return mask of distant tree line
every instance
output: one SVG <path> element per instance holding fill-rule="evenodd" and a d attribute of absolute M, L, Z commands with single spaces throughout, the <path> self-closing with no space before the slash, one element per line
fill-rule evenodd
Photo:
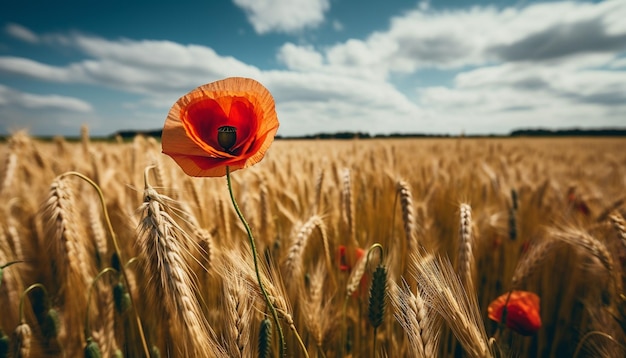
<path fill-rule="evenodd" d="M 556 130 L 539 128 L 540 129 L 523 129 L 515 130 L 506 135 L 483 134 L 475 135 L 468 135 L 462 134 L 461 137 L 551 137 L 568 136 L 572 137 L 587 136 L 626 136 L 626 128 L 609 128 L 587 129 L 574 128 L 572 129 L 560 129 Z M 381 138 L 443 138 L 458 137 L 458 135 L 444 134 L 410 133 L 402 133 L 380 134 L 372 135 L 365 132 L 358 132 L 342 131 L 331 133 L 320 133 L 308 135 L 296 136 L 285 136 L 277 135 L 278 139 L 292 140 L 333 139 L 358 139 Z M 160 138 L 161 134 L 161 130 L 142 131 L 127 131 L 118 131 L 110 137 L 120 137 L 124 139 L 128 139 L 140 135 L 155 137 Z"/>
<path fill-rule="evenodd" d="M 463 137 L 571 137 L 582 137 L 586 136 L 595 137 L 615 137 L 626 136 L 626 128 L 606 128 L 584 129 L 576 128 L 555 130 L 542 128 L 536 129 L 521 129 L 515 130 L 505 135 L 486 134 L 474 135 L 429 134 L 425 133 L 402 133 L 380 134 L 372 135 L 365 132 L 355 132 L 345 131 L 330 133 L 321 133 L 309 135 L 295 136 L 285 136 L 277 135 L 277 139 L 291 140 L 334 139 L 346 139 L 393 138 L 438 138 Z M 98 139 L 110 140 L 119 137 L 126 141 L 131 139 L 138 135 L 159 138 L 161 137 L 161 129 L 144 131 L 126 130 L 116 132 L 107 137 L 103 137 Z M 0 141 L 4 141 L 8 136 L 0 135 Z M 41 137 L 41 139 L 46 139 L 51 140 L 51 137 Z M 71 140 L 76 138 L 68 137 L 67 139 Z"/>
<path fill-rule="evenodd" d="M 572 129 L 562 129 L 558 130 L 542 129 L 525 129 L 515 130 L 510 133 L 510 137 L 529 136 L 539 136 L 537 137 L 546 136 L 626 136 L 626 128 L 618 129 L 610 128 L 588 129 L 583 129 L 576 128 Z"/>

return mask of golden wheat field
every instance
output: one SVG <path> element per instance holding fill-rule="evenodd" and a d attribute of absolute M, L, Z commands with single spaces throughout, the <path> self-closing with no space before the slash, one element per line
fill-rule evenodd
<path fill-rule="evenodd" d="M 234 195 L 255 237 L 265 286 L 279 317 L 287 357 L 612 357 L 626 356 L 626 301 L 623 270 L 626 259 L 626 142 L 625 138 L 457 139 L 382 139 L 339 141 L 276 141 L 260 164 L 232 173 Z M 1 357 L 209 357 L 276 357 L 281 352 L 279 335 L 258 285 L 247 234 L 233 207 L 225 178 L 193 178 L 185 175 L 152 138 L 137 137 L 130 143 L 91 142 L 86 136 L 76 143 L 59 138 L 45 143 L 18 132 L 0 146 L 0 337 Z M 500 324 L 488 318 L 489 303 L 510 292 L 533 292 L 539 297 L 541 326 L 525 333 L 510 322 L 525 311 L 504 313 Z"/>

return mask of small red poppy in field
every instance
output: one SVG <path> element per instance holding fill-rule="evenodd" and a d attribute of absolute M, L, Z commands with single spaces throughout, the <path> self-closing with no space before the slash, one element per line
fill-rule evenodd
<path fill-rule="evenodd" d="M 182 96 L 172 107 L 166 119 L 162 134 L 162 151 L 174 159 L 187 175 L 201 177 L 225 176 L 228 165 L 230 172 L 253 165 L 260 161 L 273 141 L 279 126 L 273 98 L 269 91 L 257 81 L 247 78 L 233 77 L 203 85 Z"/>
<path fill-rule="evenodd" d="M 344 272 L 351 271 L 352 267 L 354 263 L 350 262 L 346 251 L 346 247 L 343 245 L 339 245 L 338 252 L 338 257 L 339 269 Z M 355 254 L 354 261 L 358 261 L 360 258 L 364 256 L 365 252 L 363 249 L 357 247 L 355 250 Z"/>
<path fill-rule="evenodd" d="M 517 290 L 512 291 L 508 300 L 506 314 L 506 327 L 522 335 L 531 335 L 538 331 L 541 327 L 540 306 L 540 297 L 534 293 L 526 291 Z M 505 293 L 490 303 L 488 307 L 488 315 L 490 319 L 501 323 L 505 303 L 510 293 Z"/>
<path fill-rule="evenodd" d="M 347 251 L 347 247 L 343 245 L 339 245 L 338 250 L 338 263 L 340 271 L 350 273 L 355 265 L 367 252 L 361 248 L 357 247 L 354 250 L 354 256 L 350 257 Z M 368 294 L 367 283 L 369 279 L 367 273 L 364 273 L 362 277 L 361 277 L 359 289 L 355 291 L 351 296 L 356 297 L 362 294 Z"/>
<path fill-rule="evenodd" d="M 578 212 L 586 216 L 590 216 L 590 208 L 586 203 L 576 192 L 576 188 L 572 186 L 568 190 L 567 199 L 570 206 L 571 207 Z"/>

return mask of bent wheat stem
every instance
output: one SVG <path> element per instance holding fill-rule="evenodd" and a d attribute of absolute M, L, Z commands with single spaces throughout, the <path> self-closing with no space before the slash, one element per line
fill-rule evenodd
<path fill-rule="evenodd" d="M 79 172 L 70 171 L 60 175 L 60 177 L 72 175 L 76 176 L 87 182 L 89 184 L 96 190 L 100 200 L 104 217 L 114 245 L 115 252 L 121 263 L 124 262 L 115 232 L 113 229 L 102 191 L 98 185 L 91 179 Z M 150 358 L 150 353 L 145 336 L 141 320 L 132 294 L 131 293 L 130 297 L 138 330 L 145 356 Z M 126 285 L 130 288 L 130 281 L 125 268 L 121 270 Z"/>

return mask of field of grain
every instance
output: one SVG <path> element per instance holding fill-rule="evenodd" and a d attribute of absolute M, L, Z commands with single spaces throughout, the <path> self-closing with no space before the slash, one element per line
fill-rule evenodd
<path fill-rule="evenodd" d="M 235 197 L 254 234 L 268 293 L 280 317 L 288 357 L 611 357 L 625 356 L 626 301 L 623 270 L 626 259 L 626 140 L 622 138 L 462 139 L 353 140 L 349 141 L 276 141 L 260 164 L 232 173 Z M 142 357 L 147 350 L 154 357 L 261 357 L 278 355 L 278 336 L 258 286 L 246 233 L 234 210 L 224 178 L 192 178 L 185 175 L 152 138 L 136 137 L 131 143 L 71 142 L 60 139 L 43 143 L 18 132 L 0 147 L 0 357 Z M 514 289 L 536 293 L 540 299 L 541 328 L 525 335 L 487 318 L 489 303 Z"/>

